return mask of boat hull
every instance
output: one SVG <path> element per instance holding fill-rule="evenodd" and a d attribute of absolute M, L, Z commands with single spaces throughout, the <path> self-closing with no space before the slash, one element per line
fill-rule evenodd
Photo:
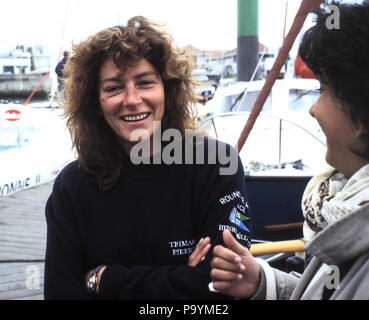
<path fill-rule="evenodd" d="M 303 238 L 302 229 L 303 216 L 301 206 L 301 201 L 304 190 L 311 176 L 255 176 L 245 175 L 246 189 L 249 204 L 252 229 L 252 239 L 270 241 L 277 241 Z"/>
<path fill-rule="evenodd" d="M 61 109 L 41 108 L 30 108 L 32 107 L 13 104 L 0 105 L 0 197 L 6 196 L 33 186 L 53 180 L 64 166 L 75 159 L 75 154 L 73 150 L 69 133 L 66 128 L 65 124 L 65 120 L 61 117 L 63 112 Z"/>
<path fill-rule="evenodd" d="M 38 86 L 38 90 L 34 93 L 34 97 L 43 99 L 48 97 L 51 89 L 52 81 L 50 77 L 48 77 L 40 84 L 40 80 L 46 73 L 31 73 L 29 74 L 0 74 L 0 99 L 17 98 L 26 98 L 32 93 L 34 89 Z"/>

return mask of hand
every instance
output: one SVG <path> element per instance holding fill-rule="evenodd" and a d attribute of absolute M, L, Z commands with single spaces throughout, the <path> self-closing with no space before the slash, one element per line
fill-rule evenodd
<path fill-rule="evenodd" d="M 225 246 L 218 245 L 214 248 L 213 253 L 214 257 L 211 262 L 212 269 L 210 274 L 213 284 L 214 289 L 225 295 L 229 295 L 235 298 L 249 298 L 255 294 L 260 284 L 261 274 L 261 267 L 252 255 L 248 249 L 244 247 L 234 239 L 229 230 L 225 230 L 223 233 L 223 238 Z"/>
<path fill-rule="evenodd" d="M 189 256 L 187 265 L 195 267 L 199 263 L 205 259 L 207 253 L 211 246 L 209 237 L 204 238 L 206 239 L 203 238 L 198 242 L 194 251 Z"/>

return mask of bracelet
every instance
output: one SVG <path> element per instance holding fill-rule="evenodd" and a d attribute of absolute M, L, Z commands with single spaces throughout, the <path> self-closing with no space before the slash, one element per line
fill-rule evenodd
<path fill-rule="evenodd" d="M 87 280 L 86 287 L 89 293 L 93 294 L 97 294 L 97 289 L 98 279 L 97 275 L 101 268 L 105 267 L 107 265 L 100 265 L 92 270 L 90 275 Z"/>

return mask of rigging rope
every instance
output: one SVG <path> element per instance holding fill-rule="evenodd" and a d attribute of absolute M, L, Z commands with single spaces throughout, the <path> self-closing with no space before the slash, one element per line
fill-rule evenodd
<path fill-rule="evenodd" d="M 27 98 L 23 104 L 24 106 L 28 105 L 28 104 L 31 100 L 34 95 L 45 81 L 48 77 L 50 73 L 50 70 L 46 72 L 36 85 L 31 93 Z"/>

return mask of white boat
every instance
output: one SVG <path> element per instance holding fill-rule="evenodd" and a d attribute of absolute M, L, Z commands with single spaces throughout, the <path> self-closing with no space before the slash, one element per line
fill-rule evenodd
<path fill-rule="evenodd" d="M 277 80 L 245 144 L 240 153 L 246 172 L 251 175 L 260 175 L 268 171 L 267 175 L 313 175 L 325 166 L 325 138 L 316 120 L 309 115 L 308 110 L 318 97 L 319 81 L 311 79 L 284 79 Z M 229 86 L 218 88 L 213 99 L 208 102 L 202 112 L 206 111 L 210 116 L 201 120 L 201 126 L 206 132 L 220 140 L 235 146 L 258 95 L 265 81 L 253 81 L 251 82 L 238 82 Z M 295 170 L 297 160 L 301 162 L 300 169 Z"/>
<path fill-rule="evenodd" d="M 325 138 L 316 120 L 309 115 L 308 110 L 318 97 L 319 82 L 315 80 L 297 79 L 283 80 L 277 81 L 240 153 L 241 160 L 244 166 L 246 187 L 253 227 L 252 238 L 270 241 L 280 240 L 297 239 L 302 237 L 302 225 L 303 217 L 301 209 L 301 198 L 306 185 L 312 176 L 326 168 L 325 155 L 326 151 Z M 206 104 L 202 112 L 211 115 L 200 120 L 201 128 L 211 136 L 235 146 L 246 123 L 251 110 L 264 82 L 259 81 L 235 83 L 229 86 L 217 89 L 213 99 Z"/>
<path fill-rule="evenodd" d="M 20 104 L 10 103 L 2 103 L 0 106 L 0 197 L 40 184 L 51 181 L 68 162 L 72 161 L 75 157 L 72 147 L 70 137 L 65 127 L 65 120 L 61 118 L 62 113 L 62 109 L 56 108 L 33 108 L 32 105 L 24 106 Z"/>
<path fill-rule="evenodd" d="M 47 54 L 42 46 L 35 45 L 31 46 L 22 45 L 18 45 L 11 50 L 0 50 L 0 93 L 1 97 L 22 98 L 27 98 L 32 91 L 37 85 L 36 96 L 46 99 L 51 90 L 52 80 L 49 76 L 51 57 Z"/>

